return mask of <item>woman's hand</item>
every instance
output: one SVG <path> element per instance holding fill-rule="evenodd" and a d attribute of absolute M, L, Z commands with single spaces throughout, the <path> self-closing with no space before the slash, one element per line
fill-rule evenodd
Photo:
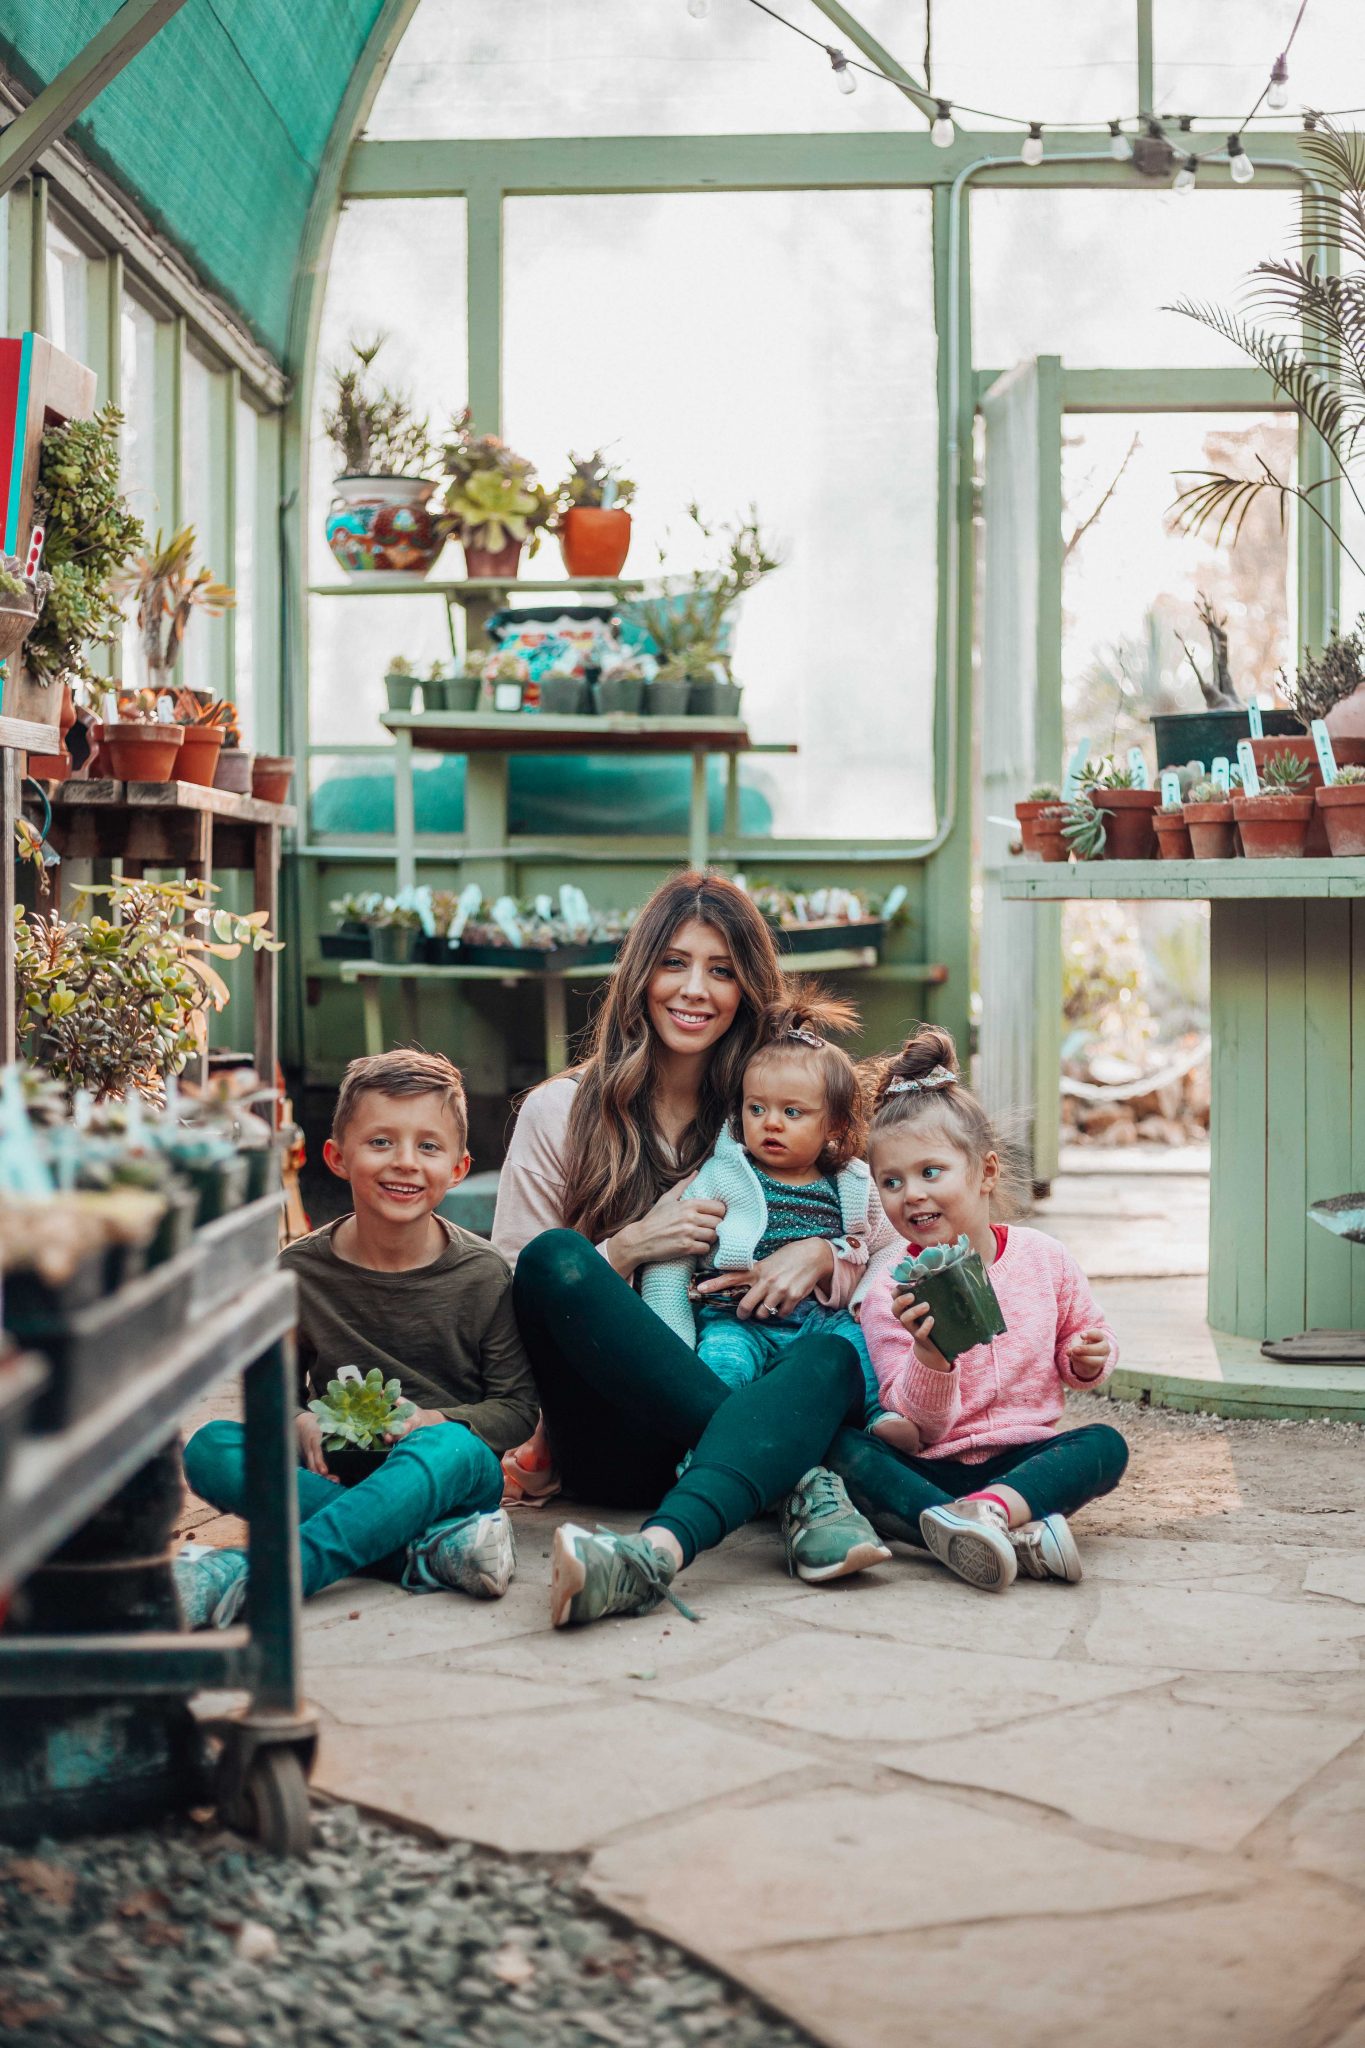
<path fill-rule="evenodd" d="M 385 1433 L 385 1442 L 394 1443 L 419 1428 L 447 1423 L 449 1419 L 440 1410 L 415 1408 L 411 1414 L 395 1422 L 390 1430 Z"/>
<path fill-rule="evenodd" d="M 715 1244 L 727 1206 L 717 1199 L 692 1199 L 687 1194 L 690 1183 L 667 1190 L 642 1218 L 618 1232 L 607 1241 L 607 1257 L 617 1272 L 627 1277 L 642 1265 L 707 1254 Z"/>
<path fill-rule="evenodd" d="M 948 1373 L 952 1371 L 952 1365 L 929 1339 L 935 1324 L 928 1303 L 916 1301 L 914 1289 L 896 1289 L 892 1298 L 892 1312 L 912 1337 L 916 1357 L 921 1365 L 937 1372 Z"/>
<path fill-rule="evenodd" d="M 738 1270 L 699 1284 L 696 1293 L 702 1298 L 719 1294 L 739 1294 L 735 1312 L 740 1319 L 756 1317 L 761 1321 L 789 1315 L 794 1307 L 808 1296 L 832 1274 L 835 1253 L 828 1239 L 808 1238 L 787 1243 L 748 1269 Z"/>
<path fill-rule="evenodd" d="M 316 1416 L 305 1409 L 297 1415 L 295 1425 L 300 1461 L 307 1470 L 334 1483 L 340 1483 L 327 1467 L 323 1450 L 321 1426 Z"/>

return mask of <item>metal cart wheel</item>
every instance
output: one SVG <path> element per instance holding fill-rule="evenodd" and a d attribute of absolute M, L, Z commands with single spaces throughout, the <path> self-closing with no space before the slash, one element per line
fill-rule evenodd
<path fill-rule="evenodd" d="M 280 1744 L 259 1748 L 248 1769 L 242 1792 L 243 1819 L 248 1830 L 273 1854 L 305 1858 L 311 1847 L 311 1817 L 306 1776 L 298 1753 Z"/>

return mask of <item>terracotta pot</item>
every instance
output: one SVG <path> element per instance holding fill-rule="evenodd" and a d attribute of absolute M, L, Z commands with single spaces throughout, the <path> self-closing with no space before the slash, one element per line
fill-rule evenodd
<path fill-rule="evenodd" d="M 622 508 L 575 507 L 564 513 L 559 535 L 561 552 L 566 572 L 572 578 L 600 577 L 612 580 L 620 575 L 630 549 L 632 526 L 631 514 Z"/>
<path fill-rule="evenodd" d="M 280 757 L 258 754 L 254 758 L 252 771 L 251 794 L 262 802 L 281 804 L 287 803 L 295 765 L 294 757 Z"/>
<path fill-rule="evenodd" d="M 64 782 L 71 773 L 71 758 L 64 752 L 56 755 L 27 754 L 25 773 L 31 778 L 40 781 L 56 783 Z"/>
<path fill-rule="evenodd" d="M 213 779 L 213 786 L 221 790 L 244 795 L 251 794 L 254 756 L 242 747 L 224 747 L 218 756 Z"/>
<path fill-rule="evenodd" d="M 1106 831 L 1105 860 L 1145 860 L 1157 856 L 1153 818 L 1160 805 L 1160 796 L 1157 790 L 1091 788 L 1088 792 L 1097 808 L 1105 815 Z"/>
<path fill-rule="evenodd" d="M 1194 804 L 1187 802 L 1183 807 L 1183 819 L 1188 828 L 1193 855 L 1197 859 L 1233 859 L 1237 853 L 1236 830 L 1232 801 L 1228 800 Z"/>
<path fill-rule="evenodd" d="M 1158 857 L 1162 859 L 1193 859 L 1193 853 L 1190 833 L 1182 811 L 1166 812 L 1158 811 L 1153 820 L 1158 843 Z"/>
<path fill-rule="evenodd" d="M 1060 806 L 1042 807 L 1034 823 L 1035 840 L 1039 859 L 1046 863 L 1066 863 L 1070 857 L 1070 846 L 1063 836 L 1065 813 Z"/>
<path fill-rule="evenodd" d="M 1021 800 L 1015 804 L 1014 809 L 1019 826 L 1023 852 L 1026 857 L 1040 858 L 1036 830 L 1036 821 L 1040 814 L 1050 807 L 1046 800 Z"/>
<path fill-rule="evenodd" d="M 120 721 L 103 726 L 102 749 L 109 775 L 117 781 L 163 783 L 174 779 L 184 736 L 184 728 L 176 724 L 142 723 Z"/>
<path fill-rule="evenodd" d="M 523 542 L 510 541 L 502 548 L 495 551 L 466 540 L 463 544 L 467 575 L 471 579 L 490 579 L 517 578 Z"/>
<path fill-rule="evenodd" d="M 223 745 L 224 734 L 222 726 L 185 726 L 183 743 L 177 764 L 177 778 L 185 782 L 205 787 L 213 786 L 217 764 Z"/>
<path fill-rule="evenodd" d="M 1241 835 L 1244 854 L 1247 859 L 1292 858 L 1303 857 L 1309 828 L 1315 816 L 1315 800 L 1312 794 L 1287 796 L 1240 796 L 1233 799 L 1233 810 Z"/>
<path fill-rule="evenodd" d="M 345 476 L 334 479 L 334 496 L 326 518 L 326 537 L 336 560 L 349 574 L 361 576 L 377 572 L 402 572 L 425 577 L 443 548 L 447 529 L 427 507 L 435 486 L 421 477 Z"/>
<path fill-rule="evenodd" d="M 1315 791 L 1315 801 L 1325 827 L 1331 854 L 1336 857 L 1365 857 L 1365 785 L 1321 786 Z"/>
<path fill-rule="evenodd" d="M 1322 786 L 1323 780 L 1312 736 L 1299 733 L 1289 737 L 1252 739 L 1250 744 L 1258 772 L 1263 777 L 1266 764 L 1277 755 L 1286 753 L 1303 762 L 1310 772 L 1305 790 L 1310 792 Z M 1365 766 L 1365 738 L 1344 737 L 1333 740 L 1333 750 L 1338 766 L 1355 765 Z M 1315 811 L 1310 821 L 1306 852 L 1309 857 L 1327 857 L 1330 853 L 1324 816 Z"/>

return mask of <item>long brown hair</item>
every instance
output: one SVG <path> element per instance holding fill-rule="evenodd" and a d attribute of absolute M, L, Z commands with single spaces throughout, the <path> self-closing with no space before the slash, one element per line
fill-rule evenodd
<path fill-rule="evenodd" d="M 565 1223 L 596 1241 L 642 1216 L 670 1186 L 696 1169 L 712 1150 L 726 1116 L 741 1093 L 744 1069 L 757 1037 L 760 1016 L 783 1000 L 783 972 L 771 933 L 747 893 L 722 877 L 688 870 L 662 883 L 644 905 L 623 946 L 617 968 L 593 1024 L 568 1123 L 564 1187 Z M 728 948 L 740 991 L 740 1004 L 727 1032 L 714 1047 L 703 1073 L 696 1117 L 681 1136 L 676 1161 L 668 1157 L 655 1126 L 654 1099 L 658 1070 L 657 1040 L 647 1012 L 649 984 L 680 927 L 695 919 L 715 929 Z"/>
<path fill-rule="evenodd" d="M 798 1059 L 809 1067 L 822 1092 L 831 1131 L 818 1163 L 821 1173 L 837 1174 L 862 1153 L 867 1128 L 862 1082 L 856 1065 L 844 1050 L 830 1042 L 831 1033 L 845 1034 L 857 1028 L 860 1019 L 856 1007 L 811 980 L 794 981 L 783 999 L 760 1017 L 758 1039 L 749 1059 L 744 1085 L 772 1059 Z M 731 1127 L 733 1137 L 742 1142 L 742 1106 L 737 1104 Z"/>

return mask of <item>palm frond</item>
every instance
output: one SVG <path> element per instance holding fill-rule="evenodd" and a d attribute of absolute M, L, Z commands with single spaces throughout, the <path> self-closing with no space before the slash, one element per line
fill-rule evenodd
<path fill-rule="evenodd" d="M 1183 535 L 1207 533 L 1215 546 L 1220 546 L 1227 536 L 1235 546 L 1246 519 L 1259 499 L 1269 492 L 1278 498 L 1282 529 L 1286 523 L 1288 499 L 1300 495 L 1294 487 L 1285 483 L 1264 466 L 1261 478 L 1247 478 L 1216 471 L 1178 472 L 1199 479 L 1178 493 L 1171 508 L 1176 530 Z"/>
<path fill-rule="evenodd" d="M 1318 181 L 1328 189 L 1323 193 L 1308 191 L 1303 198 L 1301 231 L 1311 240 L 1340 250 L 1365 263 L 1365 135 L 1337 128 L 1325 121 L 1302 138 L 1302 152 Z"/>
<path fill-rule="evenodd" d="M 1298 413 L 1315 429 L 1339 462 L 1345 465 L 1358 425 L 1346 398 L 1323 374 L 1296 354 L 1293 346 L 1254 326 L 1228 309 L 1184 298 L 1167 309 L 1195 320 L 1238 348 L 1267 373 Z"/>
<path fill-rule="evenodd" d="M 1351 411 L 1365 405 L 1365 278 L 1320 275 L 1314 257 L 1303 260 L 1266 260 L 1256 265 L 1252 276 L 1264 281 L 1246 295 L 1246 306 L 1264 315 L 1277 316 L 1299 324 L 1306 346 L 1320 349 L 1326 359 L 1318 365 L 1349 377 L 1355 388 L 1345 394 Z"/>

